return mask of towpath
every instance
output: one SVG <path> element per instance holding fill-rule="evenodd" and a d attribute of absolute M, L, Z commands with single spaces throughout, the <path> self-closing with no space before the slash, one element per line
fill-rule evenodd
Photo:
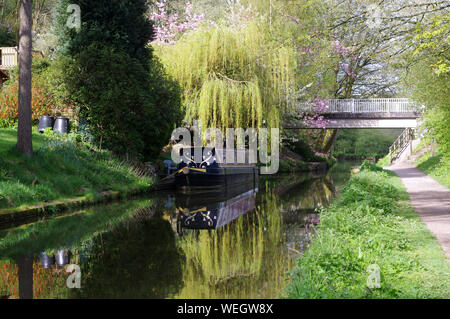
<path fill-rule="evenodd" d="M 427 226 L 431 232 L 441 244 L 450 262 L 450 189 L 440 184 L 436 181 L 422 172 L 412 165 L 407 163 L 399 163 L 387 168 L 392 171 L 400 177 L 409 194 L 412 204 L 422 220 Z"/>

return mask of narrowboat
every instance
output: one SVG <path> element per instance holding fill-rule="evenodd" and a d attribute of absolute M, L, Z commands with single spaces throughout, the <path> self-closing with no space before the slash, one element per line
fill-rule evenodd
<path fill-rule="evenodd" d="M 243 185 L 252 185 L 257 188 L 258 180 L 258 169 L 255 164 L 249 163 L 249 151 L 243 149 L 234 151 L 232 157 L 227 159 L 226 150 L 222 149 L 211 148 L 204 154 L 205 148 L 201 149 L 201 161 L 195 161 L 195 148 L 185 148 L 180 151 L 182 161 L 178 166 L 178 170 L 175 174 L 174 179 L 176 189 L 184 193 L 202 193 L 208 191 L 215 191 L 224 187 L 231 188 Z M 245 159 L 240 164 L 237 159 Z M 219 156 L 224 160 L 218 160 Z"/>

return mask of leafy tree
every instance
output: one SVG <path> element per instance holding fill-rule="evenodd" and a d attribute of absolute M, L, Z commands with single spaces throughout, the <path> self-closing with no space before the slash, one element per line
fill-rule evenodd
<path fill-rule="evenodd" d="M 428 132 L 426 135 L 428 139 L 434 139 L 440 145 L 441 151 L 446 160 L 450 159 L 450 105 L 449 101 L 450 89 L 450 39 L 449 34 L 450 18 L 450 14 L 444 12 L 440 14 L 424 20 L 417 25 L 412 37 L 414 41 L 412 46 L 413 50 L 413 54 L 406 57 L 405 60 L 410 66 L 403 74 L 403 88 L 406 94 L 424 105 L 424 125 Z"/>
<path fill-rule="evenodd" d="M 329 64 L 329 42 L 320 38 L 320 24 L 312 18 L 314 12 L 321 9 L 318 1 L 308 1 L 308 6 L 282 1 L 273 1 L 273 5 L 268 8 L 269 1 L 265 0 L 261 4 L 250 7 L 237 4 L 230 9 L 219 23 L 213 25 L 206 23 L 200 29 L 186 34 L 176 43 L 156 46 L 156 51 L 171 75 L 180 82 L 183 92 L 183 101 L 186 111 L 186 121 L 200 119 L 205 127 L 279 127 L 287 112 L 294 109 L 296 102 L 301 99 L 313 101 L 316 96 L 328 96 L 331 79 Z"/>
<path fill-rule="evenodd" d="M 65 26 L 67 15 L 65 9 L 69 2 L 62 0 L 58 11 L 56 33 L 59 39 L 58 57 L 63 60 L 62 67 L 64 71 L 64 84 L 68 91 L 68 97 L 79 106 L 81 115 L 86 117 L 90 125 L 90 130 L 99 144 L 118 153 L 145 158 L 151 158 L 158 155 L 163 145 L 168 142 L 172 130 L 180 121 L 180 102 L 178 85 L 169 79 L 148 45 L 153 36 L 152 24 L 146 16 L 146 0 L 86 1 L 70 1 L 81 6 L 81 30 L 69 29 Z"/>

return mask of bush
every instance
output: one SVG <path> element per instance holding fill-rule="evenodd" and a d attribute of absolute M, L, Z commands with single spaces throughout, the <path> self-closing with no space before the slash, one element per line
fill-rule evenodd
<path fill-rule="evenodd" d="M 33 63 L 32 100 L 31 104 L 32 110 L 32 119 L 34 123 L 38 122 L 42 115 L 58 115 L 59 110 L 73 107 L 62 102 L 55 93 L 60 83 L 56 82 L 54 71 L 55 67 L 46 60 L 38 60 Z M 0 93 L 0 127 L 13 127 L 17 121 L 18 117 L 18 82 L 17 69 L 11 72 L 11 79 L 5 85 Z"/>
<path fill-rule="evenodd" d="M 81 116 L 87 119 L 88 128 L 97 144 L 118 154 L 145 159 L 149 159 L 158 156 L 163 146 L 168 143 L 172 131 L 181 121 L 181 106 L 180 90 L 177 84 L 167 77 L 160 63 L 152 54 L 152 49 L 147 46 L 153 36 L 152 24 L 146 15 L 147 4 L 146 0 L 118 1 L 101 0 L 97 1 L 70 1 L 81 6 L 83 26 L 79 32 L 66 28 L 67 15 L 66 11 L 68 0 L 61 0 L 59 5 L 56 30 L 59 41 L 58 59 L 62 61 L 63 88 L 71 102 L 79 107 Z"/>
<path fill-rule="evenodd" d="M 129 56 L 125 53 L 96 43 L 84 51 L 74 56 L 66 65 L 65 82 L 74 102 L 80 106 L 80 115 L 85 116 L 89 124 L 89 130 L 99 145 L 119 154 L 126 154 L 134 157 L 151 158 L 157 156 L 163 147 L 168 141 L 175 124 L 181 121 L 180 106 L 180 94 L 177 84 L 165 78 L 159 63 L 154 58 L 150 68 L 150 73 L 143 67 L 139 61 Z"/>
<path fill-rule="evenodd" d="M 32 101 L 31 105 L 32 109 L 32 117 L 33 121 L 38 121 L 43 114 L 52 114 L 53 104 L 52 95 L 49 87 L 38 80 L 33 81 L 32 88 Z M 6 124 L 10 124 L 18 119 L 18 81 L 6 86 L 0 95 L 0 118 L 6 120 Z"/>

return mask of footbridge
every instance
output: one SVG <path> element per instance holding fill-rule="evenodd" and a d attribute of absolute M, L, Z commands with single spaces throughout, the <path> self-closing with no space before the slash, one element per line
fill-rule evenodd
<path fill-rule="evenodd" d="M 327 129 L 346 129 L 369 128 L 416 128 L 418 124 L 418 119 L 420 116 L 420 106 L 409 99 L 397 98 L 389 99 L 330 99 L 323 101 L 326 105 L 321 113 L 325 120 Z M 312 103 L 299 103 L 289 119 L 285 124 L 285 129 L 301 129 L 316 128 L 301 119 L 299 114 L 314 113 L 315 107 Z"/>

